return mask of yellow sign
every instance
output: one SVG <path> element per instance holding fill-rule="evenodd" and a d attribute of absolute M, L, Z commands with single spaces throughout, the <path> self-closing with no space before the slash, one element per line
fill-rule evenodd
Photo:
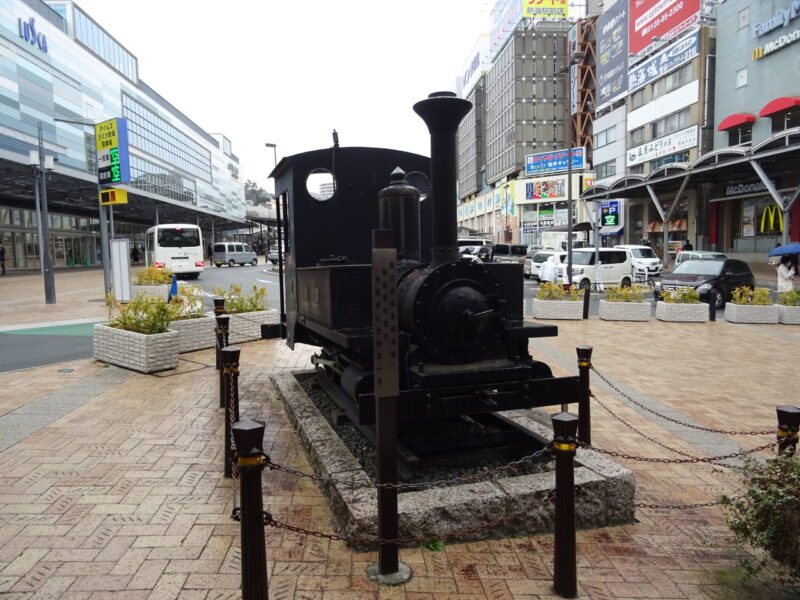
<path fill-rule="evenodd" d="M 765 206 L 761 219 L 760 228 L 760 232 L 771 231 L 783 231 L 783 218 L 781 209 L 776 205 L 769 205 Z M 769 216 L 769 228 L 765 230 L 765 223 L 768 216 Z M 778 225 L 777 229 L 774 227 L 776 215 L 777 217 Z"/>
<path fill-rule="evenodd" d="M 568 16 L 568 0 L 522 0 L 522 18 L 553 18 L 566 19 Z"/>
<path fill-rule="evenodd" d="M 126 190 L 110 188 L 112 189 L 105 189 L 100 191 L 100 205 L 128 204 L 128 195 Z"/>
<path fill-rule="evenodd" d="M 116 119 L 111 119 L 95 125 L 96 149 L 98 151 L 105 150 L 118 146 L 118 136 L 117 123 Z"/>

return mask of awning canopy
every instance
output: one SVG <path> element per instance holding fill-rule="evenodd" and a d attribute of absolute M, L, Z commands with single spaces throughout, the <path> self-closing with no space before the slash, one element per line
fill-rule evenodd
<path fill-rule="evenodd" d="M 759 114 L 760 117 L 765 117 L 800 106 L 800 97 L 781 97 L 773 100 L 763 107 Z"/>
<path fill-rule="evenodd" d="M 724 131 L 747 123 L 751 123 L 755 122 L 756 118 L 754 115 L 747 113 L 738 113 L 730 115 L 722 120 L 718 126 L 718 131 Z"/>
<path fill-rule="evenodd" d="M 599 235 L 604 236 L 621 235 L 624 227 L 623 225 L 618 225 L 614 226 L 602 226 L 599 231 Z"/>

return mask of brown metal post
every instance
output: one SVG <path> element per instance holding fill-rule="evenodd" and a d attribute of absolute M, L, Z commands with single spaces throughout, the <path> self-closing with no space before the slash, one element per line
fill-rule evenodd
<path fill-rule="evenodd" d="M 240 351 L 237 347 L 229 346 L 221 350 L 224 379 L 226 389 L 225 420 L 224 435 L 224 476 L 228 478 L 233 477 L 234 449 L 231 434 L 233 424 L 239 420 L 238 380 Z"/>
<path fill-rule="evenodd" d="M 242 600 L 266 600 L 268 596 L 268 588 L 264 526 L 265 517 L 263 507 L 261 472 L 264 467 L 263 440 L 265 424 L 249 419 L 234 423 L 232 432 L 236 448 L 241 500 L 240 519 L 242 582 Z"/>
<path fill-rule="evenodd" d="M 590 400 L 591 396 L 590 381 L 591 358 L 593 348 L 590 346 L 581 346 L 576 348 L 578 359 L 579 380 L 580 394 L 578 413 L 579 422 L 578 431 L 578 440 L 584 444 L 591 445 L 591 417 Z"/>
<path fill-rule="evenodd" d="M 225 315 L 216 315 L 216 327 L 215 331 L 216 339 L 217 369 L 219 372 L 219 404 L 220 408 L 224 408 L 226 403 L 226 393 L 223 376 L 222 360 L 221 353 L 222 349 L 228 346 L 229 338 L 229 323 L 230 317 Z"/>
<path fill-rule="evenodd" d="M 214 309 L 215 318 L 225 314 L 224 298 L 213 297 Z M 220 346 L 218 334 L 215 338 L 216 342 L 216 369 L 220 371 L 221 367 L 220 350 L 224 345 Z M 215 328 L 215 334 L 219 333 Z M 217 325 L 219 323 L 217 319 Z"/>
<path fill-rule="evenodd" d="M 574 460 L 576 452 L 576 434 L 578 426 L 578 417 L 564 412 L 552 416 L 554 435 L 553 443 L 556 459 L 554 558 L 553 588 L 556 593 L 563 597 L 570 598 L 577 596 L 576 538 L 575 511 Z"/>
<path fill-rule="evenodd" d="M 794 454 L 798 443 L 798 432 L 800 429 L 800 409 L 793 406 L 785 405 L 777 407 L 778 427 L 777 433 L 778 449 L 779 453 Z"/>

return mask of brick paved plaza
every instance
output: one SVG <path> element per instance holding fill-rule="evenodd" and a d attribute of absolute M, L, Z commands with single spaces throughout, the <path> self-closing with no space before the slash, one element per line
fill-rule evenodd
<path fill-rule="evenodd" d="M 222 413 L 219 408 L 213 350 L 183 355 L 178 370 L 147 376 L 85 360 L 0 375 L 0 517 L 0 592 L 3 598 L 159 598 L 211 599 L 240 597 L 239 524 L 231 520 L 231 484 L 222 477 Z M 775 405 L 800 403 L 800 379 L 795 375 L 800 348 L 800 328 L 776 325 L 690 324 L 605 322 L 596 320 L 559 323 L 560 337 L 532 341 L 532 353 L 552 365 L 556 374 L 577 374 L 575 346 L 594 346 L 593 364 L 612 384 L 637 401 L 690 422 L 725 430 L 775 430 Z M 321 600 L 386 598 L 413 600 L 490 600 L 551 598 L 552 535 L 447 545 L 441 553 L 415 547 L 401 550 L 401 559 L 413 568 L 413 580 L 398 588 L 378 588 L 363 574 L 377 554 L 351 551 L 342 544 L 267 528 L 267 546 L 271 598 Z M 580 597 L 687 599 L 732 597 L 719 584 L 715 571 L 732 567 L 736 560 L 727 554 L 732 542 L 721 511 L 717 507 L 687 510 L 637 509 L 635 524 L 578 533 Z M 281 341 L 242 343 L 241 384 L 243 415 L 266 421 L 265 448 L 275 462 L 306 471 L 310 468 L 269 382 L 270 374 L 306 367 L 311 348 L 290 352 Z M 637 477 L 637 502 L 657 504 L 700 503 L 737 491 L 737 477 L 716 466 L 624 462 Z M 728 437 L 704 434 L 663 421 L 625 402 L 593 373 L 593 389 L 599 400 L 647 435 L 696 456 L 723 454 L 768 443 L 773 436 Z M 278 520 L 309 529 L 332 532 L 329 512 L 317 485 L 282 473 L 264 472 L 264 506 Z M 650 457 L 676 456 L 652 444 L 595 406 L 593 442 L 597 447 Z"/>

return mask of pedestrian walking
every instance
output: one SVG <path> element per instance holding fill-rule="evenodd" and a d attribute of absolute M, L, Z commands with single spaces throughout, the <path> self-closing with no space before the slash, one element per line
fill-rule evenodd
<path fill-rule="evenodd" d="M 0 243 L 0 268 L 2 271 L 2 276 L 6 276 L 5 254 L 5 250 L 4 246 Z"/>
<path fill-rule="evenodd" d="M 785 255 L 781 257 L 781 261 L 777 268 L 777 292 L 779 293 L 792 291 L 794 282 L 797 275 L 797 269 L 789 255 Z"/>
<path fill-rule="evenodd" d="M 140 255 L 141 257 L 139 249 L 135 245 L 131 251 L 131 259 L 133 260 L 134 264 L 139 265 Z"/>
<path fill-rule="evenodd" d="M 683 249 L 683 251 L 689 251 L 693 250 L 693 246 L 690 241 L 687 240 L 684 244 Z"/>

